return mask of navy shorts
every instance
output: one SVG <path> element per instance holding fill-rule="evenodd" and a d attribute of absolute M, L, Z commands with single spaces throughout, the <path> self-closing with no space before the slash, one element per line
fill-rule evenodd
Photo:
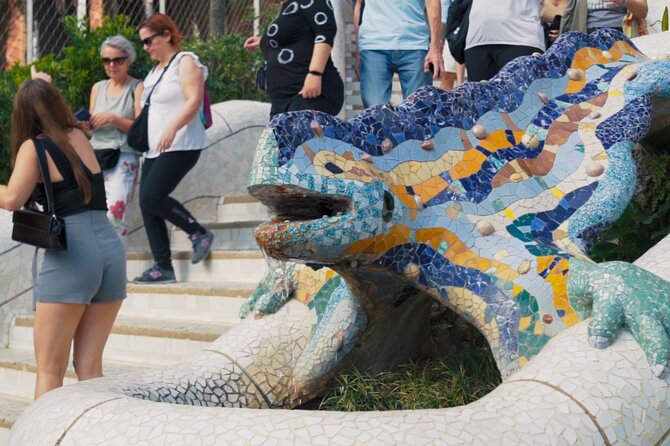
<path fill-rule="evenodd" d="M 90 304 L 124 299 L 126 295 L 126 253 L 120 238 L 109 221 L 105 211 L 87 211 L 64 218 L 66 231 L 67 251 L 46 251 L 34 289 L 33 308 L 36 302 Z"/>

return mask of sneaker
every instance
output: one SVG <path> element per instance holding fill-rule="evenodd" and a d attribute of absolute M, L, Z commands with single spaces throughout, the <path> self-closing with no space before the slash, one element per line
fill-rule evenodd
<path fill-rule="evenodd" d="M 197 234 L 193 234 L 189 236 L 189 237 L 192 242 L 193 250 L 193 254 L 191 262 L 193 264 L 199 263 L 201 261 L 210 253 L 212 247 L 212 243 L 214 238 L 214 234 L 207 229 L 205 233 Z"/>
<path fill-rule="evenodd" d="M 135 283 L 149 283 L 153 284 L 170 283 L 175 283 L 176 281 L 175 275 L 173 269 L 167 269 L 163 268 L 156 264 L 155 265 L 143 272 L 141 276 L 137 277 L 132 281 Z"/>

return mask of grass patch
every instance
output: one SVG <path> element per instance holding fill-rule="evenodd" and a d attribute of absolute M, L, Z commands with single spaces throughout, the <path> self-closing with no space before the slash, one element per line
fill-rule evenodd
<path fill-rule="evenodd" d="M 392 371 L 371 374 L 356 370 L 341 374 L 320 403 L 319 410 L 348 411 L 400 410 L 443 408 L 465 405 L 478 399 L 490 392 L 501 382 L 500 375 L 490 351 L 486 345 L 479 342 L 463 348 L 455 349 L 442 359 L 420 361 L 401 366 Z"/>

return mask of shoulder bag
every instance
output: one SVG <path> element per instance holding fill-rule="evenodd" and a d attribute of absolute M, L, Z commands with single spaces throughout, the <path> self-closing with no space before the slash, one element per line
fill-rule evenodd
<path fill-rule="evenodd" d="M 153 87 L 147 98 L 140 114 L 136 117 L 127 134 L 127 143 L 135 150 L 142 153 L 149 151 L 148 125 L 150 101 L 151 96 L 163 77 L 163 76 L 178 53 L 175 53 L 163 70 L 159 78 Z"/>
<path fill-rule="evenodd" d="M 120 148 L 111 148 L 107 149 L 97 149 L 93 151 L 99 164 L 102 170 L 106 170 L 114 168 L 117 164 L 121 154 Z"/>
<path fill-rule="evenodd" d="M 267 93 L 267 63 L 265 60 L 258 69 L 256 73 L 256 80 L 255 78 L 256 87 L 263 93 Z"/>
<path fill-rule="evenodd" d="M 454 0 L 451 4 L 448 11 L 445 34 L 449 50 L 456 62 L 460 63 L 464 63 L 464 57 L 469 21 L 469 15 L 472 4 L 472 0 Z"/>
<path fill-rule="evenodd" d="M 204 86 L 203 100 L 203 104 L 200 109 L 200 118 L 203 125 L 206 130 L 211 127 L 213 123 L 211 108 L 211 101 L 208 90 L 206 82 Z"/>
<path fill-rule="evenodd" d="M 32 140 L 35 145 L 47 199 L 47 205 L 44 212 L 31 208 L 24 208 L 13 212 L 13 220 L 12 239 L 19 242 L 50 250 L 67 250 L 67 245 L 64 221 L 55 215 L 55 200 L 43 141 L 36 138 Z"/>

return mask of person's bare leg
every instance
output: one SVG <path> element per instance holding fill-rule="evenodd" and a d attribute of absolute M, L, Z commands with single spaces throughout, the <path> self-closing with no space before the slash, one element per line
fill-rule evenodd
<path fill-rule="evenodd" d="M 78 325 L 85 310 L 85 305 L 81 304 L 59 303 L 49 303 L 37 302 L 34 323 L 34 345 L 37 367 L 37 375 L 35 391 L 35 399 L 55 388 L 62 386 L 65 373 L 67 368 L 71 344 Z"/>
<path fill-rule="evenodd" d="M 456 62 L 456 80 L 455 85 L 456 87 L 462 85 L 465 81 L 465 65 L 460 63 Z"/>
<path fill-rule="evenodd" d="M 75 370 L 78 378 L 81 381 L 102 376 L 102 359 L 103 351 L 118 312 L 122 304 L 122 300 L 90 304 L 84 313 L 74 337 L 74 349 L 73 358 Z"/>
<path fill-rule="evenodd" d="M 441 88 L 446 91 L 451 91 L 454 87 L 454 82 L 455 82 L 457 78 L 456 73 L 450 72 L 443 72 L 441 76 L 440 88 Z"/>

